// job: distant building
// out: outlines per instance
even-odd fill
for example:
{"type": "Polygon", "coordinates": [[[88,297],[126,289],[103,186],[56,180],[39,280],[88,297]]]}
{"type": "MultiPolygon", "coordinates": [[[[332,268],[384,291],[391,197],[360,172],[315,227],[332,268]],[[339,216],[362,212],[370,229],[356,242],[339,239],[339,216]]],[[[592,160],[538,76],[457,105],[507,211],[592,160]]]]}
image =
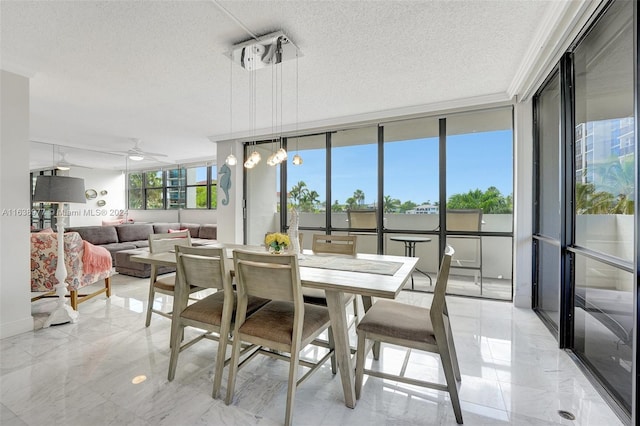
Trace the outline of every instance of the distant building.
{"type": "Polygon", "coordinates": [[[406,211],[406,214],[438,214],[439,212],[439,207],[436,205],[428,204],[425,204],[418,206],[413,209],[406,211]]]}

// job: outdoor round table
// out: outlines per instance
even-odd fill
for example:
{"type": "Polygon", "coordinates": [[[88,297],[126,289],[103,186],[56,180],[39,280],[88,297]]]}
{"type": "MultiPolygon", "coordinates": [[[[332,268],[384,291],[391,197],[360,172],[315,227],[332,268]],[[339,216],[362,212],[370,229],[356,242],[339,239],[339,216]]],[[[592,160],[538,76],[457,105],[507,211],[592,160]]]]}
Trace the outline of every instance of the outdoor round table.
{"type": "MultiPolygon", "coordinates": [[[[398,236],[389,236],[390,240],[394,241],[403,242],[405,247],[405,257],[415,257],[415,248],[417,243],[430,242],[433,240],[429,237],[413,236],[406,236],[400,235],[398,236]]],[[[428,277],[430,282],[430,286],[432,286],[432,280],[431,276],[427,273],[416,268],[414,269],[419,272],[428,277]]],[[[413,275],[411,275],[411,289],[415,291],[414,284],[413,275]]]]}

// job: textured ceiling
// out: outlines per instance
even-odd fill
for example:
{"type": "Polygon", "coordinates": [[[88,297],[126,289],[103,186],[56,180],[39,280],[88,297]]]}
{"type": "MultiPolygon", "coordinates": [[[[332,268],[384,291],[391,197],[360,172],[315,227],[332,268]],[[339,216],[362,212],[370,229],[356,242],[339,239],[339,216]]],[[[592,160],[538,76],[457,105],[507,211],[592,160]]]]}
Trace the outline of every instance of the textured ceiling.
{"type": "Polygon", "coordinates": [[[248,72],[235,65],[223,54],[233,45],[251,37],[218,6],[222,6],[257,36],[282,29],[304,54],[298,61],[298,128],[346,117],[358,117],[457,100],[498,95],[504,99],[553,1],[522,0],[480,1],[359,1],[116,1],[4,1],[0,2],[2,68],[31,76],[31,140],[102,151],[125,151],[134,145],[129,138],[139,138],[141,149],[168,154],[170,161],[186,162],[199,158],[215,156],[215,145],[210,139],[269,132],[274,126],[290,127],[296,123],[296,61],[282,63],[281,114],[272,112],[272,68],[256,71],[256,114],[254,126],[250,116],[248,72]]]}

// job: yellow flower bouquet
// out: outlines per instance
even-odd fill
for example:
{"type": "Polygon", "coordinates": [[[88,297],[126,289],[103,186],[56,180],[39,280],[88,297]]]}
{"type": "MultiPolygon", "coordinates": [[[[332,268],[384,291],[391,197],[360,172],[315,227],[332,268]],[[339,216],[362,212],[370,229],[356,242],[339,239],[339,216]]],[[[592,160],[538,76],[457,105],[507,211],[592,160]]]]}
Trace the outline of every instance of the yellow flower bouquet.
{"type": "Polygon", "coordinates": [[[269,249],[270,252],[278,253],[287,248],[290,244],[290,240],[287,234],[279,233],[271,233],[266,235],[265,240],[265,244],[269,249]]]}

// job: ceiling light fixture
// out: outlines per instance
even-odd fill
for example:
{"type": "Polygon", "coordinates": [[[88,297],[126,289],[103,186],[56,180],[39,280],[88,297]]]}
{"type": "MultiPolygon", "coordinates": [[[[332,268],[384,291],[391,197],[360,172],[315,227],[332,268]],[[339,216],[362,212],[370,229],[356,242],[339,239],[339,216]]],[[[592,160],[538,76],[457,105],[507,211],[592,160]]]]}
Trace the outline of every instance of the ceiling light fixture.
{"type": "Polygon", "coordinates": [[[278,136],[279,148],[266,160],[269,165],[279,164],[286,160],[288,156],[283,144],[282,131],[282,66],[278,69],[277,65],[287,60],[296,59],[300,56],[299,50],[282,31],[278,31],[259,37],[254,37],[250,40],[233,46],[227,54],[230,60],[250,72],[250,117],[253,133],[252,132],[253,141],[248,144],[248,149],[253,143],[253,150],[244,163],[245,168],[253,168],[262,158],[255,148],[256,104],[256,70],[269,67],[275,67],[276,82],[274,91],[274,83],[272,77],[272,105],[276,105],[272,112],[272,125],[274,124],[273,115],[275,110],[275,124],[280,118],[280,127],[278,136]],[[278,100],[278,92],[280,92],[279,103],[278,100]]]}
{"type": "Polygon", "coordinates": [[[142,154],[136,153],[132,153],[128,155],[128,157],[129,159],[135,161],[140,161],[144,160],[144,156],[142,154]]]}
{"type": "Polygon", "coordinates": [[[230,119],[230,124],[229,129],[230,127],[229,137],[231,146],[231,150],[230,154],[226,157],[225,163],[230,166],[235,166],[237,163],[237,159],[233,153],[234,141],[232,140],[233,134],[233,63],[230,63],[230,115],[229,113],[230,119]]]}
{"type": "Polygon", "coordinates": [[[295,126],[296,136],[296,153],[292,160],[293,165],[303,165],[303,158],[299,155],[298,144],[299,137],[298,132],[298,126],[299,118],[298,120],[299,100],[299,83],[298,60],[298,55],[296,51],[296,122],[295,126]]]}
{"type": "Polygon", "coordinates": [[[65,157],[66,153],[60,153],[60,149],[58,147],[59,154],[61,154],[61,158],[56,165],[56,169],[63,171],[67,171],[71,169],[71,164],[67,162],[65,157]]]}

